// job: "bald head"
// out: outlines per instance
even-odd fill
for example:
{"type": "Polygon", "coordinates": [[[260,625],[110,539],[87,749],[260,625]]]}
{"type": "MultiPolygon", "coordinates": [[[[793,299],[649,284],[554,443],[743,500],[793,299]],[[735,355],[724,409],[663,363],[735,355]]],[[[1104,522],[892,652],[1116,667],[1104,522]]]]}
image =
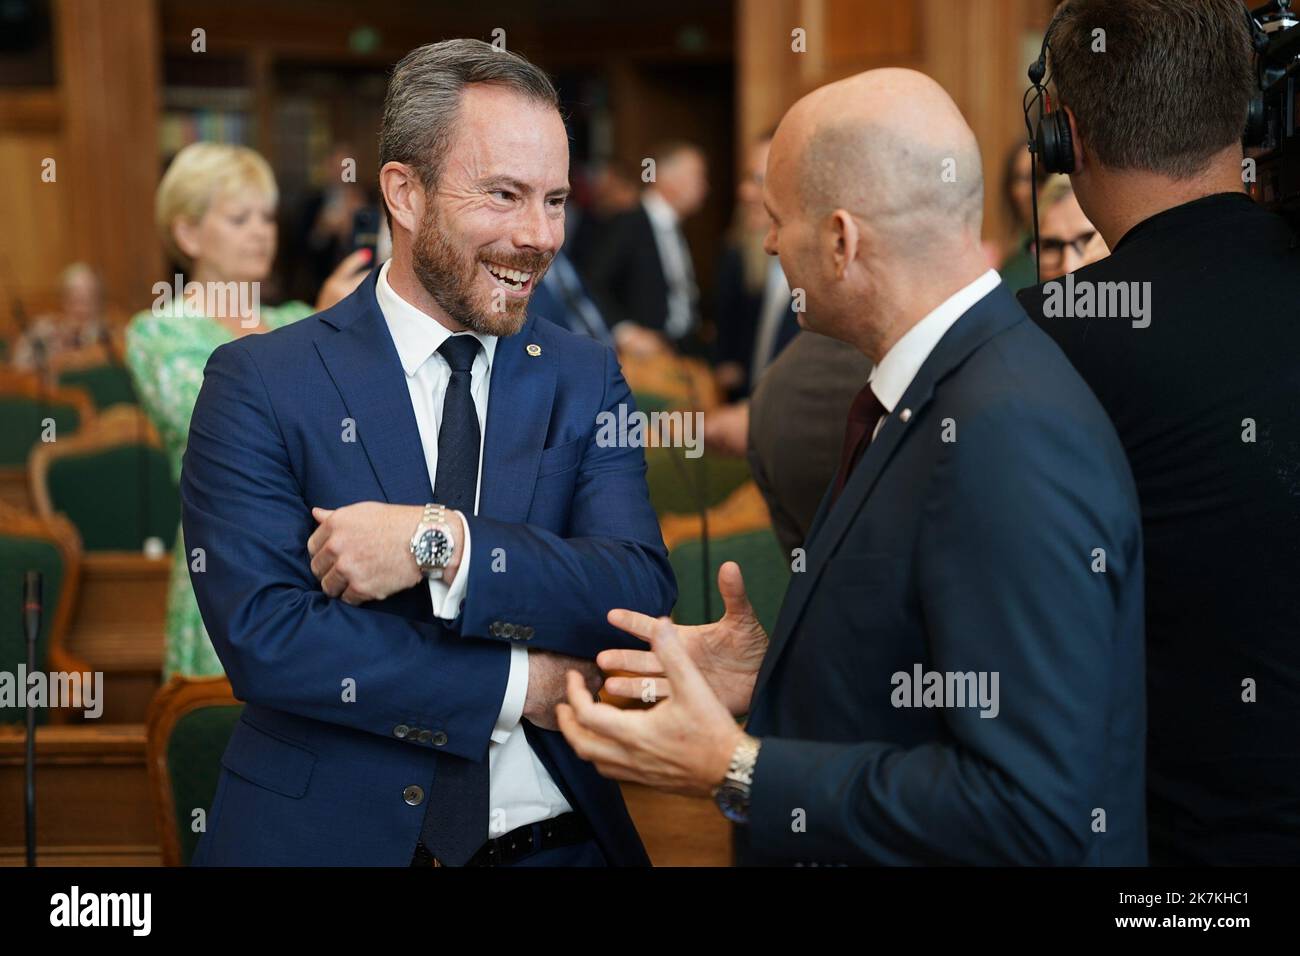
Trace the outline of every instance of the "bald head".
{"type": "Polygon", "coordinates": [[[788,163],[804,213],[817,217],[842,208],[910,248],[931,246],[947,234],[979,232],[982,217],[983,185],[980,157],[975,137],[952,100],[938,84],[922,73],[901,69],[873,70],[827,85],[802,98],[786,115],[773,141],[773,163],[788,163]]]}
{"type": "Polygon", "coordinates": [[[919,72],[881,68],[822,87],[797,102],[784,117],[771,144],[762,196],[771,220],[764,248],[779,256],[792,288],[803,293],[805,308],[799,319],[803,327],[852,343],[876,362],[916,321],[989,268],[980,240],[983,198],[982,168],[976,139],[954,103],[938,84],[919,72]]]}

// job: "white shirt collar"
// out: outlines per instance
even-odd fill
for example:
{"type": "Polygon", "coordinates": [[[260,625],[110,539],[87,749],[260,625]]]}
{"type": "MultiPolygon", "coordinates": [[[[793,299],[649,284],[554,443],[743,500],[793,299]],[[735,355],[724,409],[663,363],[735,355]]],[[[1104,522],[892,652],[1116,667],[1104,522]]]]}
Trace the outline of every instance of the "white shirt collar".
{"type": "MultiPolygon", "coordinates": [[[[404,371],[408,377],[413,376],[438,349],[445,340],[453,334],[438,321],[407,302],[394,291],[387,279],[391,258],[381,268],[376,284],[376,298],[393,340],[404,371]]],[[[483,354],[490,369],[498,337],[469,331],[483,346],[483,354]]]]}
{"type": "Polygon", "coordinates": [[[900,338],[873,369],[869,378],[872,390],[887,412],[891,413],[934,348],[957,320],[1001,282],[998,272],[991,269],[951,296],[919,321],[900,338]]]}
{"type": "Polygon", "coordinates": [[[658,228],[670,230],[676,228],[679,218],[676,212],[668,202],[653,189],[648,189],[643,192],[641,199],[642,204],[653,225],[658,228]]]}

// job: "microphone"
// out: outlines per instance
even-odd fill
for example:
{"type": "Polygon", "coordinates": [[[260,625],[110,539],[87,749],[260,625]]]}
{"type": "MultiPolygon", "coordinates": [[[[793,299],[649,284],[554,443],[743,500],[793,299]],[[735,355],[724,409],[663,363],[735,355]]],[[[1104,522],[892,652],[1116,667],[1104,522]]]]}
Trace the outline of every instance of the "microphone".
{"type": "MultiPolygon", "coordinates": [[[[28,702],[25,707],[26,729],[25,768],[25,819],[26,865],[33,868],[36,864],[36,828],[35,771],[35,729],[36,711],[28,702]]],[[[27,571],[24,576],[22,610],[23,623],[26,640],[26,667],[28,676],[36,671],[36,644],[42,616],[42,574],[38,571],[27,571]]]]}

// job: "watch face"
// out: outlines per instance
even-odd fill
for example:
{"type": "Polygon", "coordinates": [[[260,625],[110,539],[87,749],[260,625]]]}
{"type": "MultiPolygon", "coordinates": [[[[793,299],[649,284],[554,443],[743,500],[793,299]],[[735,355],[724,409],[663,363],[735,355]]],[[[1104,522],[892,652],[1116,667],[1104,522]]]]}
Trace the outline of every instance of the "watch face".
{"type": "Polygon", "coordinates": [[[719,788],[714,800],[725,817],[732,822],[742,824],[748,822],[748,795],[732,785],[725,784],[719,788]]]}
{"type": "Polygon", "coordinates": [[[440,528],[428,528],[421,532],[417,539],[413,550],[418,565],[423,569],[433,569],[445,567],[450,559],[451,543],[447,534],[440,528]]]}

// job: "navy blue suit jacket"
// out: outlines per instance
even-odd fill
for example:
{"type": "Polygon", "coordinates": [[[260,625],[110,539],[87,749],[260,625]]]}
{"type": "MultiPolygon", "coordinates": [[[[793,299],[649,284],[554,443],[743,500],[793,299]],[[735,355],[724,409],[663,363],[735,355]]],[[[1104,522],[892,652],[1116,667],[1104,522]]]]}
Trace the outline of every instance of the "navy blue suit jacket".
{"type": "Polygon", "coordinates": [[[837,502],[824,501],[809,536],[806,570],[793,575],[756,687],[748,730],[763,741],[754,776],[750,825],[737,828],[737,856],[741,863],[1020,864],[1145,864],[1144,772],[1145,720],[1141,530],[1130,468],[1105,412],[1056,345],[1027,318],[1005,286],[999,286],[959,318],[936,346],[856,467],[837,502]],[[894,674],[912,675],[917,664],[925,671],[998,675],[998,715],[982,718],[977,707],[896,707],[894,674]],[[1105,572],[1097,571],[1096,549],[1104,549],[1105,572]]]}
{"type": "MultiPolygon", "coordinates": [[[[195,863],[219,865],[407,865],[417,842],[426,806],[403,798],[413,784],[428,794],[444,761],[487,759],[489,738],[503,701],[511,643],[590,659],[607,646],[642,646],[604,621],[611,606],[667,614],[677,591],[646,487],[643,451],[596,445],[597,414],[633,401],[612,350],[531,317],[518,335],[499,340],[492,368],[478,514],[468,518],[473,547],[466,598],[454,623],[434,618],[426,584],[356,608],[325,595],[311,572],[306,542],[316,526],[310,507],[336,508],[363,500],[416,505],[432,500],[431,485],[402,367],[375,298],[376,269],[352,296],[325,312],[266,334],[238,339],[213,352],[193,415],[181,483],[185,547],[203,549],[207,566],[190,574],[207,630],[245,710],[224,755],[221,775],[195,863]]],[[[569,802],[588,817],[606,859],[615,865],[649,863],[617,788],[574,754],[561,735],[523,722],[521,729],[569,802]]]]}

